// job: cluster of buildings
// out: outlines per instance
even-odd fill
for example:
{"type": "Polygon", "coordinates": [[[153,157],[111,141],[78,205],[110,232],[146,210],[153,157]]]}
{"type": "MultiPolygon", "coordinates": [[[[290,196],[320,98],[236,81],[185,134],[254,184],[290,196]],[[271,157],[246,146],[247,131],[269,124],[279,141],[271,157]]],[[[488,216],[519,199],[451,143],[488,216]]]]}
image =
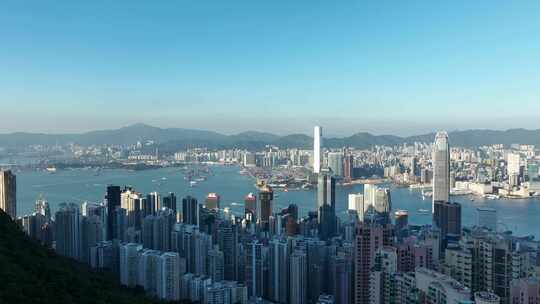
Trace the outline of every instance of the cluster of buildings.
{"type": "MultiPolygon", "coordinates": [[[[452,201],[451,193],[457,180],[472,172],[469,164],[456,162],[456,158],[478,162],[482,155],[467,152],[459,153],[450,148],[448,135],[443,132],[437,133],[434,143],[427,145],[415,145],[414,150],[423,151],[430,149],[429,163],[424,160],[426,152],[388,164],[392,150],[378,147],[371,155],[352,151],[323,151],[322,128],[316,126],[313,152],[308,153],[317,189],[312,211],[302,218],[295,203],[279,211],[273,206],[274,190],[271,185],[260,183],[256,192],[245,196],[244,214],[233,214],[220,208],[219,195],[211,192],[202,203],[190,196],[179,199],[172,193],[163,196],[155,192],[144,195],[130,187],[108,186],[103,201],[98,203],[64,204],[52,215],[47,202],[40,197],[33,214],[17,219],[27,234],[64,255],[88,263],[91,267],[113,271],[124,286],[143,288],[148,295],[165,300],[184,300],[202,303],[346,303],[367,304],[452,303],[457,304],[482,303],[525,304],[540,303],[540,243],[531,238],[522,238],[497,231],[496,211],[492,209],[479,209],[477,226],[463,228],[461,205],[452,201]],[[402,178],[406,172],[409,180],[430,182],[432,186],[432,224],[421,226],[409,223],[407,210],[393,210],[390,190],[377,185],[365,184],[363,193],[349,194],[347,216],[336,216],[336,185],[345,178],[357,163],[379,163],[394,178],[402,178]],[[403,163],[411,167],[403,171],[403,163]]],[[[0,177],[0,207],[15,219],[15,176],[5,170],[0,177]]],[[[512,174],[490,175],[479,169],[486,178],[510,178],[515,182],[513,187],[523,187],[532,174],[523,172],[522,158],[513,157],[502,165],[512,174]]],[[[252,165],[253,157],[244,151],[237,154],[244,159],[244,165],[252,165]]],[[[277,153],[275,161],[288,156],[277,153]]],[[[499,149],[487,150],[495,156],[499,149]]]]}

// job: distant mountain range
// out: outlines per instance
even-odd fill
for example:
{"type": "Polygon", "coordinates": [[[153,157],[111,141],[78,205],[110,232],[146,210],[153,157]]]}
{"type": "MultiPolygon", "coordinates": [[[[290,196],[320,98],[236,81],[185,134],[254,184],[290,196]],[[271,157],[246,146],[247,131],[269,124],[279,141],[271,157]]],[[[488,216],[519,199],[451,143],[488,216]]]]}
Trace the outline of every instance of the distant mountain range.
{"type": "MultiPolygon", "coordinates": [[[[94,131],[78,134],[52,134],[24,133],[20,132],[7,134],[0,134],[0,147],[12,148],[37,144],[53,145],[58,144],[76,143],[81,145],[112,144],[126,145],[141,141],[151,140],[157,143],[162,151],[171,151],[191,147],[228,148],[235,147],[250,149],[258,149],[268,145],[273,145],[285,148],[312,148],[312,138],[304,134],[295,134],[280,136],[274,134],[254,131],[248,131],[233,135],[225,135],[217,132],[200,130],[177,128],[160,128],[142,124],[135,124],[118,129],[94,131]]],[[[467,130],[449,132],[450,145],[470,147],[493,144],[503,144],[507,145],[515,143],[540,145],[540,130],[512,129],[506,131],[488,130],[467,130]]],[[[324,145],[331,148],[342,147],[368,148],[374,145],[394,145],[417,142],[429,142],[433,141],[435,134],[433,133],[404,137],[389,135],[374,135],[363,131],[347,137],[337,138],[324,138],[324,145]]]]}

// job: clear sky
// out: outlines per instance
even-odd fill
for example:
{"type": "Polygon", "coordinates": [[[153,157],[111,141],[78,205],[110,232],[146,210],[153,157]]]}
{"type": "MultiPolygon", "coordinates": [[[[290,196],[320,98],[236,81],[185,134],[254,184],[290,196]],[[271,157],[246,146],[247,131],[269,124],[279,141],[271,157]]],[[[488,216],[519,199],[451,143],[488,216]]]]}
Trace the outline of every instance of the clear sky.
{"type": "Polygon", "coordinates": [[[203,1],[109,1],[46,1],[2,0],[0,4],[0,132],[22,131],[67,132],[118,127],[138,122],[160,126],[207,129],[230,133],[246,130],[265,130],[277,133],[310,132],[313,124],[324,124],[326,134],[345,135],[360,131],[405,135],[443,129],[540,127],[540,1],[477,0],[432,1],[277,1],[203,1]]]}

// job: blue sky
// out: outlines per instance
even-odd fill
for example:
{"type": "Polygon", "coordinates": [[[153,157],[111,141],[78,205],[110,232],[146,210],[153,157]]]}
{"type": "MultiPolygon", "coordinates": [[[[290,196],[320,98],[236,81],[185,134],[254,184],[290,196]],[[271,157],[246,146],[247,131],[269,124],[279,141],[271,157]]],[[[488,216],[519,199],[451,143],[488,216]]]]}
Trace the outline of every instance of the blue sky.
{"type": "Polygon", "coordinates": [[[0,112],[0,132],[22,131],[69,132],[118,127],[141,121],[158,126],[208,129],[229,133],[245,130],[265,130],[278,133],[310,132],[313,124],[323,124],[327,134],[344,135],[360,131],[405,135],[443,129],[540,127],[540,1],[530,1],[200,1],[4,1],[0,2],[0,112]]]}

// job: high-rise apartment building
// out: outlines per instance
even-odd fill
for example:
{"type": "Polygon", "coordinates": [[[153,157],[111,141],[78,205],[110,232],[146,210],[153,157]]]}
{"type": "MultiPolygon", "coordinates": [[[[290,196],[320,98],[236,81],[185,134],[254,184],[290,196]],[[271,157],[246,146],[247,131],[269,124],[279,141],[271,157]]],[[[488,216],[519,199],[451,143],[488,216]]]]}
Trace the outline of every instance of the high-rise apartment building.
{"type": "Polygon", "coordinates": [[[256,211],[257,199],[256,195],[250,192],[250,193],[245,196],[244,201],[244,205],[245,213],[251,213],[252,215],[256,215],[256,211]]]}
{"type": "Polygon", "coordinates": [[[158,264],[157,279],[158,282],[157,287],[157,294],[158,298],[163,300],[170,301],[176,301],[180,299],[180,259],[178,253],[174,252],[164,252],[159,258],[158,264]]]}
{"type": "Polygon", "coordinates": [[[300,250],[296,250],[291,254],[290,259],[290,283],[289,290],[290,288],[289,303],[294,304],[304,304],[308,303],[308,299],[307,295],[308,291],[308,263],[306,253],[300,250]]]}
{"type": "Polygon", "coordinates": [[[328,156],[328,166],[332,171],[333,175],[338,178],[342,178],[343,176],[343,154],[340,152],[329,152],[327,158],[328,156]]]}
{"type": "Polygon", "coordinates": [[[116,207],[120,207],[121,203],[121,190],[119,186],[108,185],[106,194],[107,216],[107,237],[106,235],[107,240],[120,239],[124,236],[116,234],[117,230],[114,228],[115,216],[115,211],[116,207]]]}
{"type": "Polygon", "coordinates": [[[59,206],[59,210],[55,214],[55,220],[56,252],[61,255],[75,259],[80,259],[81,243],[81,218],[78,206],[72,203],[68,204],[64,203],[59,206]]]}
{"type": "Polygon", "coordinates": [[[138,282],[138,267],[139,269],[138,257],[139,253],[142,249],[142,245],[134,243],[129,243],[120,245],[119,250],[119,259],[120,281],[122,285],[129,287],[133,287],[137,286],[138,282]]]}
{"type": "Polygon", "coordinates": [[[256,209],[257,215],[257,221],[263,229],[268,229],[269,219],[272,213],[273,207],[272,200],[273,202],[273,190],[269,185],[264,185],[259,189],[259,193],[258,204],[256,209]]]}
{"type": "Polygon", "coordinates": [[[385,246],[391,246],[392,244],[393,231],[390,225],[383,226],[378,224],[370,223],[362,223],[357,228],[357,232],[354,247],[355,273],[354,275],[355,279],[354,288],[355,293],[354,300],[354,304],[369,304],[370,271],[374,266],[376,252],[385,246]]]}
{"type": "Polygon", "coordinates": [[[219,210],[220,208],[220,196],[216,193],[209,193],[206,198],[204,207],[207,209],[214,210],[219,210]]]}
{"type": "Polygon", "coordinates": [[[120,198],[120,204],[122,208],[126,210],[127,216],[127,226],[128,228],[132,227],[138,230],[141,228],[142,220],[143,216],[142,211],[144,201],[142,199],[142,195],[139,193],[134,191],[132,188],[126,187],[122,192],[120,198]]]}
{"type": "Polygon", "coordinates": [[[1,169],[0,174],[0,208],[5,212],[15,221],[17,214],[16,183],[16,176],[9,170],[2,171],[1,169]]]}
{"type": "Polygon", "coordinates": [[[194,225],[198,225],[199,221],[199,206],[197,201],[194,197],[190,196],[186,196],[182,201],[182,222],[187,224],[194,225]]]}

